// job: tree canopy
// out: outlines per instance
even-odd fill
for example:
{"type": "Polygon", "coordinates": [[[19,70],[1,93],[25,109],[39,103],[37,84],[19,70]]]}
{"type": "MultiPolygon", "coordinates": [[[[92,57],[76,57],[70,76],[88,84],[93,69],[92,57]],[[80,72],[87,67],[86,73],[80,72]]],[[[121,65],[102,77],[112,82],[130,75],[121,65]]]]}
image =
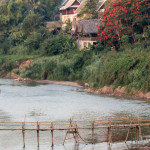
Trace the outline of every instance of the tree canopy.
{"type": "Polygon", "coordinates": [[[98,0],[86,0],[85,3],[85,5],[81,10],[78,15],[78,17],[80,17],[85,20],[90,19],[97,19],[98,18],[98,14],[97,9],[98,0]]]}
{"type": "Polygon", "coordinates": [[[30,53],[33,49],[38,49],[40,46],[40,42],[44,41],[47,36],[49,33],[45,26],[45,22],[47,21],[51,21],[53,20],[55,15],[58,11],[58,6],[60,5],[61,1],[62,0],[7,0],[3,1],[0,1],[0,44],[1,42],[0,49],[0,53],[4,54],[11,53],[16,53],[16,49],[18,52],[20,49],[21,46],[24,49],[30,49],[30,53]],[[15,46],[19,46],[18,50],[15,46]]]}
{"type": "Polygon", "coordinates": [[[149,17],[150,4],[148,0],[114,0],[116,1],[111,1],[108,6],[103,15],[104,15],[104,19],[102,22],[102,26],[101,24],[98,28],[99,32],[99,36],[101,40],[105,40],[105,43],[113,45],[115,43],[121,43],[121,37],[124,35],[128,35],[132,37],[134,42],[135,40],[135,34],[142,33],[144,28],[144,27],[148,25],[149,17]]]}

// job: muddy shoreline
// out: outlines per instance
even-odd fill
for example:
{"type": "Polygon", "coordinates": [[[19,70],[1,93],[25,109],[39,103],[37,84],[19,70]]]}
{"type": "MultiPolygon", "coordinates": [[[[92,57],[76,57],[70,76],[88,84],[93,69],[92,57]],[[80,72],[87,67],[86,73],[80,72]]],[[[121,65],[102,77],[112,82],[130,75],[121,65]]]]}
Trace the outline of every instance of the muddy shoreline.
{"type": "Polygon", "coordinates": [[[119,87],[115,89],[114,90],[112,86],[105,86],[102,88],[97,88],[99,89],[94,88],[90,88],[90,87],[83,86],[76,82],[64,81],[60,81],[44,80],[36,80],[34,81],[39,83],[56,84],[61,85],[72,86],[78,88],[82,88],[84,92],[90,93],[92,94],[106,96],[110,97],[127,98],[135,99],[146,100],[150,100],[150,92],[146,93],[144,93],[140,91],[135,91],[131,93],[127,93],[125,89],[125,87],[119,87]]]}
{"type": "Polygon", "coordinates": [[[55,84],[62,85],[71,86],[79,88],[83,88],[85,87],[81,85],[76,82],[66,81],[60,81],[46,80],[32,80],[38,83],[42,83],[51,84],[55,84]]]}
{"type": "Polygon", "coordinates": [[[88,83],[86,83],[83,85],[80,84],[76,82],[67,81],[63,81],[47,80],[33,80],[26,78],[21,78],[21,77],[16,75],[13,73],[7,78],[14,79],[17,83],[18,81],[21,82],[31,82],[31,81],[39,83],[49,84],[53,84],[64,85],[68,86],[77,87],[74,89],[73,89],[74,91],[78,90],[78,88],[82,88],[84,92],[90,93],[93,94],[105,96],[111,97],[124,98],[135,99],[144,100],[148,100],[149,102],[150,98],[150,92],[144,93],[141,91],[133,90],[129,93],[127,92],[125,87],[119,87],[115,89],[111,86],[105,86],[102,88],[91,88],[88,83]]]}
{"type": "Polygon", "coordinates": [[[115,89],[112,88],[112,86],[105,86],[102,88],[97,88],[99,89],[94,88],[90,88],[84,89],[84,92],[87,92],[93,94],[105,96],[111,97],[122,98],[136,99],[140,100],[144,100],[149,101],[150,99],[150,92],[146,93],[144,93],[140,91],[136,91],[129,93],[126,91],[125,87],[119,87],[115,89]]]}

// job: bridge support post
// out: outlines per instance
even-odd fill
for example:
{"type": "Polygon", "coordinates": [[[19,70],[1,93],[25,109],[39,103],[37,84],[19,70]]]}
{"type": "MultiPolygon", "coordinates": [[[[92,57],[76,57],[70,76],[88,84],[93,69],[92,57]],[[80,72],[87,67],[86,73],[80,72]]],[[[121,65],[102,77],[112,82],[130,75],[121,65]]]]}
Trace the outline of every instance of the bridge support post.
{"type": "Polygon", "coordinates": [[[23,141],[23,148],[25,148],[25,123],[22,123],[22,129],[23,141]]]}
{"type": "Polygon", "coordinates": [[[54,145],[53,140],[53,123],[51,123],[51,147],[55,146],[54,145]]]}
{"type": "Polygon", "coordinates": [[[37,142],[39,148],[39,123],[37,121],[37,142]]]}

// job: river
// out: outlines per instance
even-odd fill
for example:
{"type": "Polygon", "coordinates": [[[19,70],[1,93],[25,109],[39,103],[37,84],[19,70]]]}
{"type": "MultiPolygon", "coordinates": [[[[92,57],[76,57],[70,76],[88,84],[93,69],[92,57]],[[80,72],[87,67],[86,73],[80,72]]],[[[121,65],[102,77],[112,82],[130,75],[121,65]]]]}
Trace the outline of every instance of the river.
{"type": "MultiPolygon", "coordinates": [[[[127,117],[132,114],[134,116],[150,116],[150,103],[148,102],[138,100],[126,99],[121,99],[106,97],[99,96],[90,94],[81,91],[71,91],[75,87],[61,85],[49,84],[29,83],[15,82],[10,79],[0,79],[0,122],[5,122],[24,121],[26,115],[26,121],[53,121],[68,120],[72,117],[76,120],[93,120],[105,118],[110,118],[127,117]]],[[[40,140],[40,148],[37,148],[36,137],[32,132],[26,134],[26,145],[27,145],[25,149],[22,148],[22,134],[18,131],[0,131],[0,150],[51,150],[49,138],[49,133],[41,133],[40,140]]],[[[61,145],[62,141],[61,142],[56,140],[55,142],[54,150],[100,150],[98,149],[107,150],[122,150],[131,149],[131,144],[129,144],[129,147],[123,143],[116,143],[111,145],[111,147],[108,147],[107,143],[104,143],[92,145],[93,144],[86,145],[82,144],[77,147],[73,143],[68,143],[64,146],[61,145]]]]}

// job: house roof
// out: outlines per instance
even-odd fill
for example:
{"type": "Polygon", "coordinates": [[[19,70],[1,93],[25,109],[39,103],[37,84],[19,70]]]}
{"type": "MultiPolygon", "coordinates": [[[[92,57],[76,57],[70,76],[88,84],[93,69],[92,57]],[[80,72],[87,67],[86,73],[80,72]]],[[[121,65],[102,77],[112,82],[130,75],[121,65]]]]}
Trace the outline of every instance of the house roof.
{"type": "Polygon", "coordinates": [[[98,27],[101,23],[101,20],[97,19],[91,19],[89,20],[84,20],[76,21],[76,32],[81,33],[97,33],[97,25],[98,27]]]}
{"type": "MultiPolygon", "coordinates": [[[[77,15],[86,4],[86,0],[82,0],[80,6],[76,9],[75,13],[77,13],[77,15]]],[[[99,11],[103,6],[106,1],[107,0],[99,0],[99,2],[97,6],[97,10],[99,11]]]]}
{"type": "MultiPolygon", "coordinates": [[[[71,5],[72,7],[72,5],[76,0],[70,0],[66,0],[62,5],[60,8],[60,10],[64,10],[70,7],[71,5]]],[[[78,1],[79,3],[81,2],[77,0],[78,1]]]]}
{"type": "Polygon", "coordinates": [[[85,5],[86,4],[86,0],[83,0],[80,5],[76,10],[76,11],[74,12],[78,14],[85,5]]]}
{"type": "Polygon", "coordinates": [[[63,25],[59,22],[54,21],[52,22],[46,22],[46,26],[49,30],[50,31],[51,31],[57,28],[61,28],[62,26],[63,25]]]}
{"type": "Polygon", "coordinates": [[[104,5],[104,3],[108,0],[101,0],[103,1],[99,1],[98,8],[98,12],[104,5]]]}

